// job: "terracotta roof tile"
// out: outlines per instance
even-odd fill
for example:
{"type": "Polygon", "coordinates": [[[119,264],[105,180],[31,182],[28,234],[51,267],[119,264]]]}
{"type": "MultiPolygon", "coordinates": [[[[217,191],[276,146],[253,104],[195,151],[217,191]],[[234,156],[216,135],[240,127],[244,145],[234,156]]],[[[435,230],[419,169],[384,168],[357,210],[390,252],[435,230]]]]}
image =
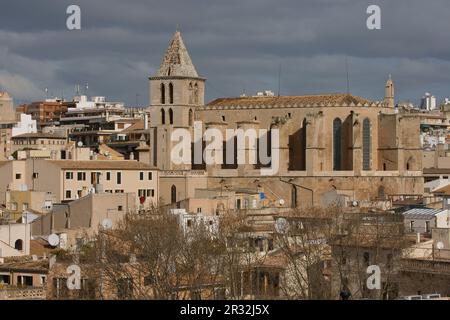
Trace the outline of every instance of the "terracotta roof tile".
{"type": "Polygon", "coordinates": [[[323,104],[325,105],[330,104],[334,105],[355,104],[367,104],[372,102],[366,99],[356,96],[338,93],[336,94],[308,95],[300,96],[274,96],[252,97],[221,98],[219,98],[207,104],[207,106],[217,106],[221,107],[236,106],[274,106],[276,105],[281,106],[298,104],[296,105],[316,105],[323,104]]]}

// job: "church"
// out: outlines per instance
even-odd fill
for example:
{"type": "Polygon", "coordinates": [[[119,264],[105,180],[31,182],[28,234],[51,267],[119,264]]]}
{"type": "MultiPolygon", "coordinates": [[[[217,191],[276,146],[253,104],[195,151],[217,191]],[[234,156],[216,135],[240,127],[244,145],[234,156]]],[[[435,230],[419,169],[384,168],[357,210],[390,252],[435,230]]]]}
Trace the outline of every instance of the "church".
{"type": "MultiPolygon", "coordinates": [[[[244,189],[262,193],[279,206],[292,207],[330,205],[330,195],[337,195],[347,203],[370,202],[387,199],[390,195],[409,194],[423,194],[422,151],[419,135],[420,131],[420,118],[412,114],[399,113],[395,107],[394,84],[390,76],[386,83],[384,97],[380,103],[346,93],[296,96],[256,96],[224,97],[205,103],[205,78],[199,75],[191,59],[180,32],[178,30],[172,38],[159,70],[149,80],[150,138],[146,160],[160,171],[160,197],[163,205],[177,202],[184,199],[195,198],[198,190],[235,190],[244,189]],[[171,158],[171,150],[177,142],[171,140],[173,131],[180,128],[194,131],[194,123],[202,123],[202,131],[212,128],[220,130],[225,138],[227,129],[279,130],[279,141],[277,150],[271,150],[279,153],[279,168],[276,175],[264,176],[260,174],[261,163],[247,164],[232,163],[208,165],[204,164],[175,164],[171,158]]],[[[249,144],[244,152],[258,147],[249,144]]],[[[226,153],[226,140],[222,152],[226,153]]]]}

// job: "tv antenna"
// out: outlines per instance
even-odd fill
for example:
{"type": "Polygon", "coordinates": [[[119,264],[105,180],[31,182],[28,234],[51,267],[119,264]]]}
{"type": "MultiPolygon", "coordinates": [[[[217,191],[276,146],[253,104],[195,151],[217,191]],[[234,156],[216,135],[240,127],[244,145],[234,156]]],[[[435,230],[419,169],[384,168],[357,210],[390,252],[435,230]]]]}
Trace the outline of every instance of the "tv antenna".
{"type": "Polygon", "coordinates": [[[279,65],[278,76],[278,98],[280,95],[281,79],[281,61],[279,65]]]}
{"type": "Polygon", "coordinates": [[[348,60],[348,56],[346,56],[345,59],[346,74],[347,88],[347,95],[351,94],[350,93],[349,76],[348,60]]]}

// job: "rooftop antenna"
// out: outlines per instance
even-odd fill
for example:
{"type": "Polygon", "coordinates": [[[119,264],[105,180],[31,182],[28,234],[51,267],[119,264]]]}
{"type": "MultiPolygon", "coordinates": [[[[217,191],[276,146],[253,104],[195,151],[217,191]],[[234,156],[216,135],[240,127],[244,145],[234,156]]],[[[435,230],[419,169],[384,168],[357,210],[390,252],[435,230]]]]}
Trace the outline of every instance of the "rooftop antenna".
{"type": "Polygon", "coordinates": [[[46,95],[46,99],[48,99],[48,88],[45,88],[44,90],[46,95]]]}
{"type": "Polygon", "coordinates": [[[176,25],[176,32],[179,32],[180,30],[180,25],[178,22],[176,25]]]}
{"type": "Polygon", "coordinates": [[[345,58],[346,73],[347,87],[347,95],[351,94],[350,93],[349,76],[348,59],[347,55],[345,58]]]}
{"type": "Polygon", "coordinates": [[[86,92],[85,90],[85,95],[88,96],[88,91],[89,87],[88,83],[86,83],[85,88],[86,92]]]}
{"type": "Polygon", "coordinates": [[[279,65],[278,76],[278,97],[280,96],[280,92],[281,80],[281,61],[279,65]]]}
{"type": "Polygon", "coordinates": [[[140,97],[139,93],[136,93],[136,107],[140,106],[139,105],[138,103],[139,101],[139,95],[140,97]]]}
{"type": "Polygon", "coordinates": [[[80,87],[78,83],[76,86],[76,95],[79,96],[80,94],[80,87]]]}

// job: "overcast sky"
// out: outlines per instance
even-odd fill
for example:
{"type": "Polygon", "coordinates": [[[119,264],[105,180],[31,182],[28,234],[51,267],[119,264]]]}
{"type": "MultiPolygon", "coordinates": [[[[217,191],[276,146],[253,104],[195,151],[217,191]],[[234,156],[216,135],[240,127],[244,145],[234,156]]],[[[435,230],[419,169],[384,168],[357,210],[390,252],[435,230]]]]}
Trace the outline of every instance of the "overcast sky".
{"type": "Polygon", "coordinates": [[[389,73],[394,78],[397,99],[417,102],[426,90],[436,95],[439,101],[450,94],[450,4],[448,0],[291,0],[205,0],[201,1],[185,0],[150,1],[146,0],[58,0],[10,1],[2,0],[0,12],[0,88],[13,94],[16,104],[45,98],[44,87],[57,96],[73,97],[75,85],[89,83],[89,95],[105,95],[108,100],[123,101],[128,105],[148,104],[148,79],[158,68],[178,23],[186,45],[199,74],[207,78],[206,97],[208,101],[217,97],[238,96],[244,89],[248,94],[267,89],[278,92],[278,70],[281,63],[281,95],[295,95],[346,91],[345,57],[348,56],[351,93],[375,100],[381,100],[384,95],[384,85],[389,73]],[[66,7],[72,3],[81,6],[81,31],[69,31],[66,27],[66,7]],[[366,9],[371,3],[381,6],[382,30],[368,30],[366,26],[366,9]]]}

